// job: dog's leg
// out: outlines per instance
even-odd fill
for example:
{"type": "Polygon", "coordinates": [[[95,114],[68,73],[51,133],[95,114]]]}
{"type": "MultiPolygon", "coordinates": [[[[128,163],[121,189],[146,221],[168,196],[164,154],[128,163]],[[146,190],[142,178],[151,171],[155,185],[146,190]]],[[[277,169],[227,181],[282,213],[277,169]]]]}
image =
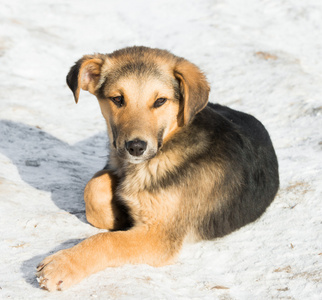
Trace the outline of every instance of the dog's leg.
{"type": "Polygon", "coordinates": [[[148,227],[143,225],[127,231],[108,232],[95,235],[85,240],[72,248],[60,251],[44,259],[38,267],[37,277],[41,287],[50,291],[66,289],[70,286],[80,281],[91,274],[102,270],[108,267],[114,267],[129,263],[133,264],[146,263],[155,266],[160,266],[171,262],[181,246],[183,240],[172,235],[170,237],[166,231],[161,229],[159,225],[148,227]]]}
{"type": "Polygon", "coordinates": [[[97,172],[93,177],[87,184],[84,191],[84,197],[86,208],[86,217],[89,223],[96,227],[104,229],[114,229],[116,208],[112,201],[115,187],[116,183],[116,179],[114,175],[110,174],[107,170],[102,170],[97,172]]]}

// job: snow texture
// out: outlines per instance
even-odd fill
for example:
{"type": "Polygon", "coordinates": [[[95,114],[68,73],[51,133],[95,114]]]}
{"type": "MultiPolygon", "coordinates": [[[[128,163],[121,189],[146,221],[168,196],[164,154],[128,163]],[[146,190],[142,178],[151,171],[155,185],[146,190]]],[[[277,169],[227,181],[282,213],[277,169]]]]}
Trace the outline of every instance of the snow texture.
{"type": "Polygon", "coordinates": [[[136,1],[86,0],[0,0],[0,252],[0,299],[270,299],[322,299],[322,9],[321,0],[178,0],[136,1]],[[276,199],[259,220],[223,238],[185,246],[178,260],[174,265],[159,268],[141,265],[107,269],[90,277],[67,291],[50,293],[39,288],[34,274],[36,266],[43,258],[57,250],[69,247],[100,231],[86,222],[82,194],[86,181],[105,164],[107,137],[104,123],[95,97],[85,92],[81,93],[79,104],[75,105],[72,94],[65,83],[65,77],[71,65],[83,55],[96,52],[107,53],[130,45],[142,45],[166,49],[195,63],[206,73],[212,88],[210,100],[252,114],[263,122],[269,131],[277,152],[280,166],[281,187],[276,199]]]}

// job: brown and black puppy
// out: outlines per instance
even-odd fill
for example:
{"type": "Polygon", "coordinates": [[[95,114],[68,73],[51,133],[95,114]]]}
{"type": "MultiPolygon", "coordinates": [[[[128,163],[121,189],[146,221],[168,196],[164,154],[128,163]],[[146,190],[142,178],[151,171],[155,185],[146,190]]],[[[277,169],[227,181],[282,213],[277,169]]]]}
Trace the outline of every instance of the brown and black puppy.
{"type": "Polygon", "coordinates": [[[37,274],[40,286],[51,291],[65,289],[93,273],[104,269],[129,263],[134,264],[146,263],[157,267],[171,263],[178,253],[185,239],[212,239],[225,235],[258,218],[273,200],[279,186],[278,163],[269,135],[261,123],[252,116],[215,104],[208,104],[209,87],[205,77],[195,65],[166,51],[141,47],[131,47],[108,54],[86,55],[72,67],[66,79],[77,103],[80,89],[87,90],[97,97],[107,125],[110,144],[109,159],[107,166],[90,180],[85,189],[86,215],[89,222],[95,226],[110,231],[92,236],[72,248],[60,251],[48,257],[39,265],[37,274]]]}

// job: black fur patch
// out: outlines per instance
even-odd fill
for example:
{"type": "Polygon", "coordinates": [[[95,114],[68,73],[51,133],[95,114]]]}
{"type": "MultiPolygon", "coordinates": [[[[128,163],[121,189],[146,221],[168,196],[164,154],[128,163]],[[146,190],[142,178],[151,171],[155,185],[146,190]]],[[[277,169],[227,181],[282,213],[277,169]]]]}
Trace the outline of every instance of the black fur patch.
{"type": "Polygon", "coordinates": [[[77,61],[73,67],[72,66],[66,78],[66,80],[67,84],[72,91],[75,98],[75,94],[78,87],[78,80],[79,70],[83,61],[82,59],[78,61],[77,61]]]}

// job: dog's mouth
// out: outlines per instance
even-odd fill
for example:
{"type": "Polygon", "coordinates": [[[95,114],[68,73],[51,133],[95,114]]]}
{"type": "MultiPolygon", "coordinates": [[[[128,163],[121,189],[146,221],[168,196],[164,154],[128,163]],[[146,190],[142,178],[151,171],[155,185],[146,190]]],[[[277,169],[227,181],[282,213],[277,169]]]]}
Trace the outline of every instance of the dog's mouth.
{"type": "Polygon", "coordinates": [[[158,149],[147,149],[143,154],[139,155],[134,155],[129,152],[125,147],[121,147],[121,148],[116,147],[116,151],[119,158],[126,162],[134,164],[139,164],[147,161],[153,158],[157,155],[158,151],[158,149]]]}
{"type": "Polygon", "coordinates": [[[147,142],[141,143],[143,142],[137,139],[135,139],[129,142],[125,142],[120,145],[115,141],[113,141],[113,146],[116,151],[117,156],[122,160],[129,163],[135,164],[139,164],[143,162],[145,162],[153,158],[157,155],[159,150],[162,146],[162,142],[158,143],[156,147],[154,147],[147,142]]]}

